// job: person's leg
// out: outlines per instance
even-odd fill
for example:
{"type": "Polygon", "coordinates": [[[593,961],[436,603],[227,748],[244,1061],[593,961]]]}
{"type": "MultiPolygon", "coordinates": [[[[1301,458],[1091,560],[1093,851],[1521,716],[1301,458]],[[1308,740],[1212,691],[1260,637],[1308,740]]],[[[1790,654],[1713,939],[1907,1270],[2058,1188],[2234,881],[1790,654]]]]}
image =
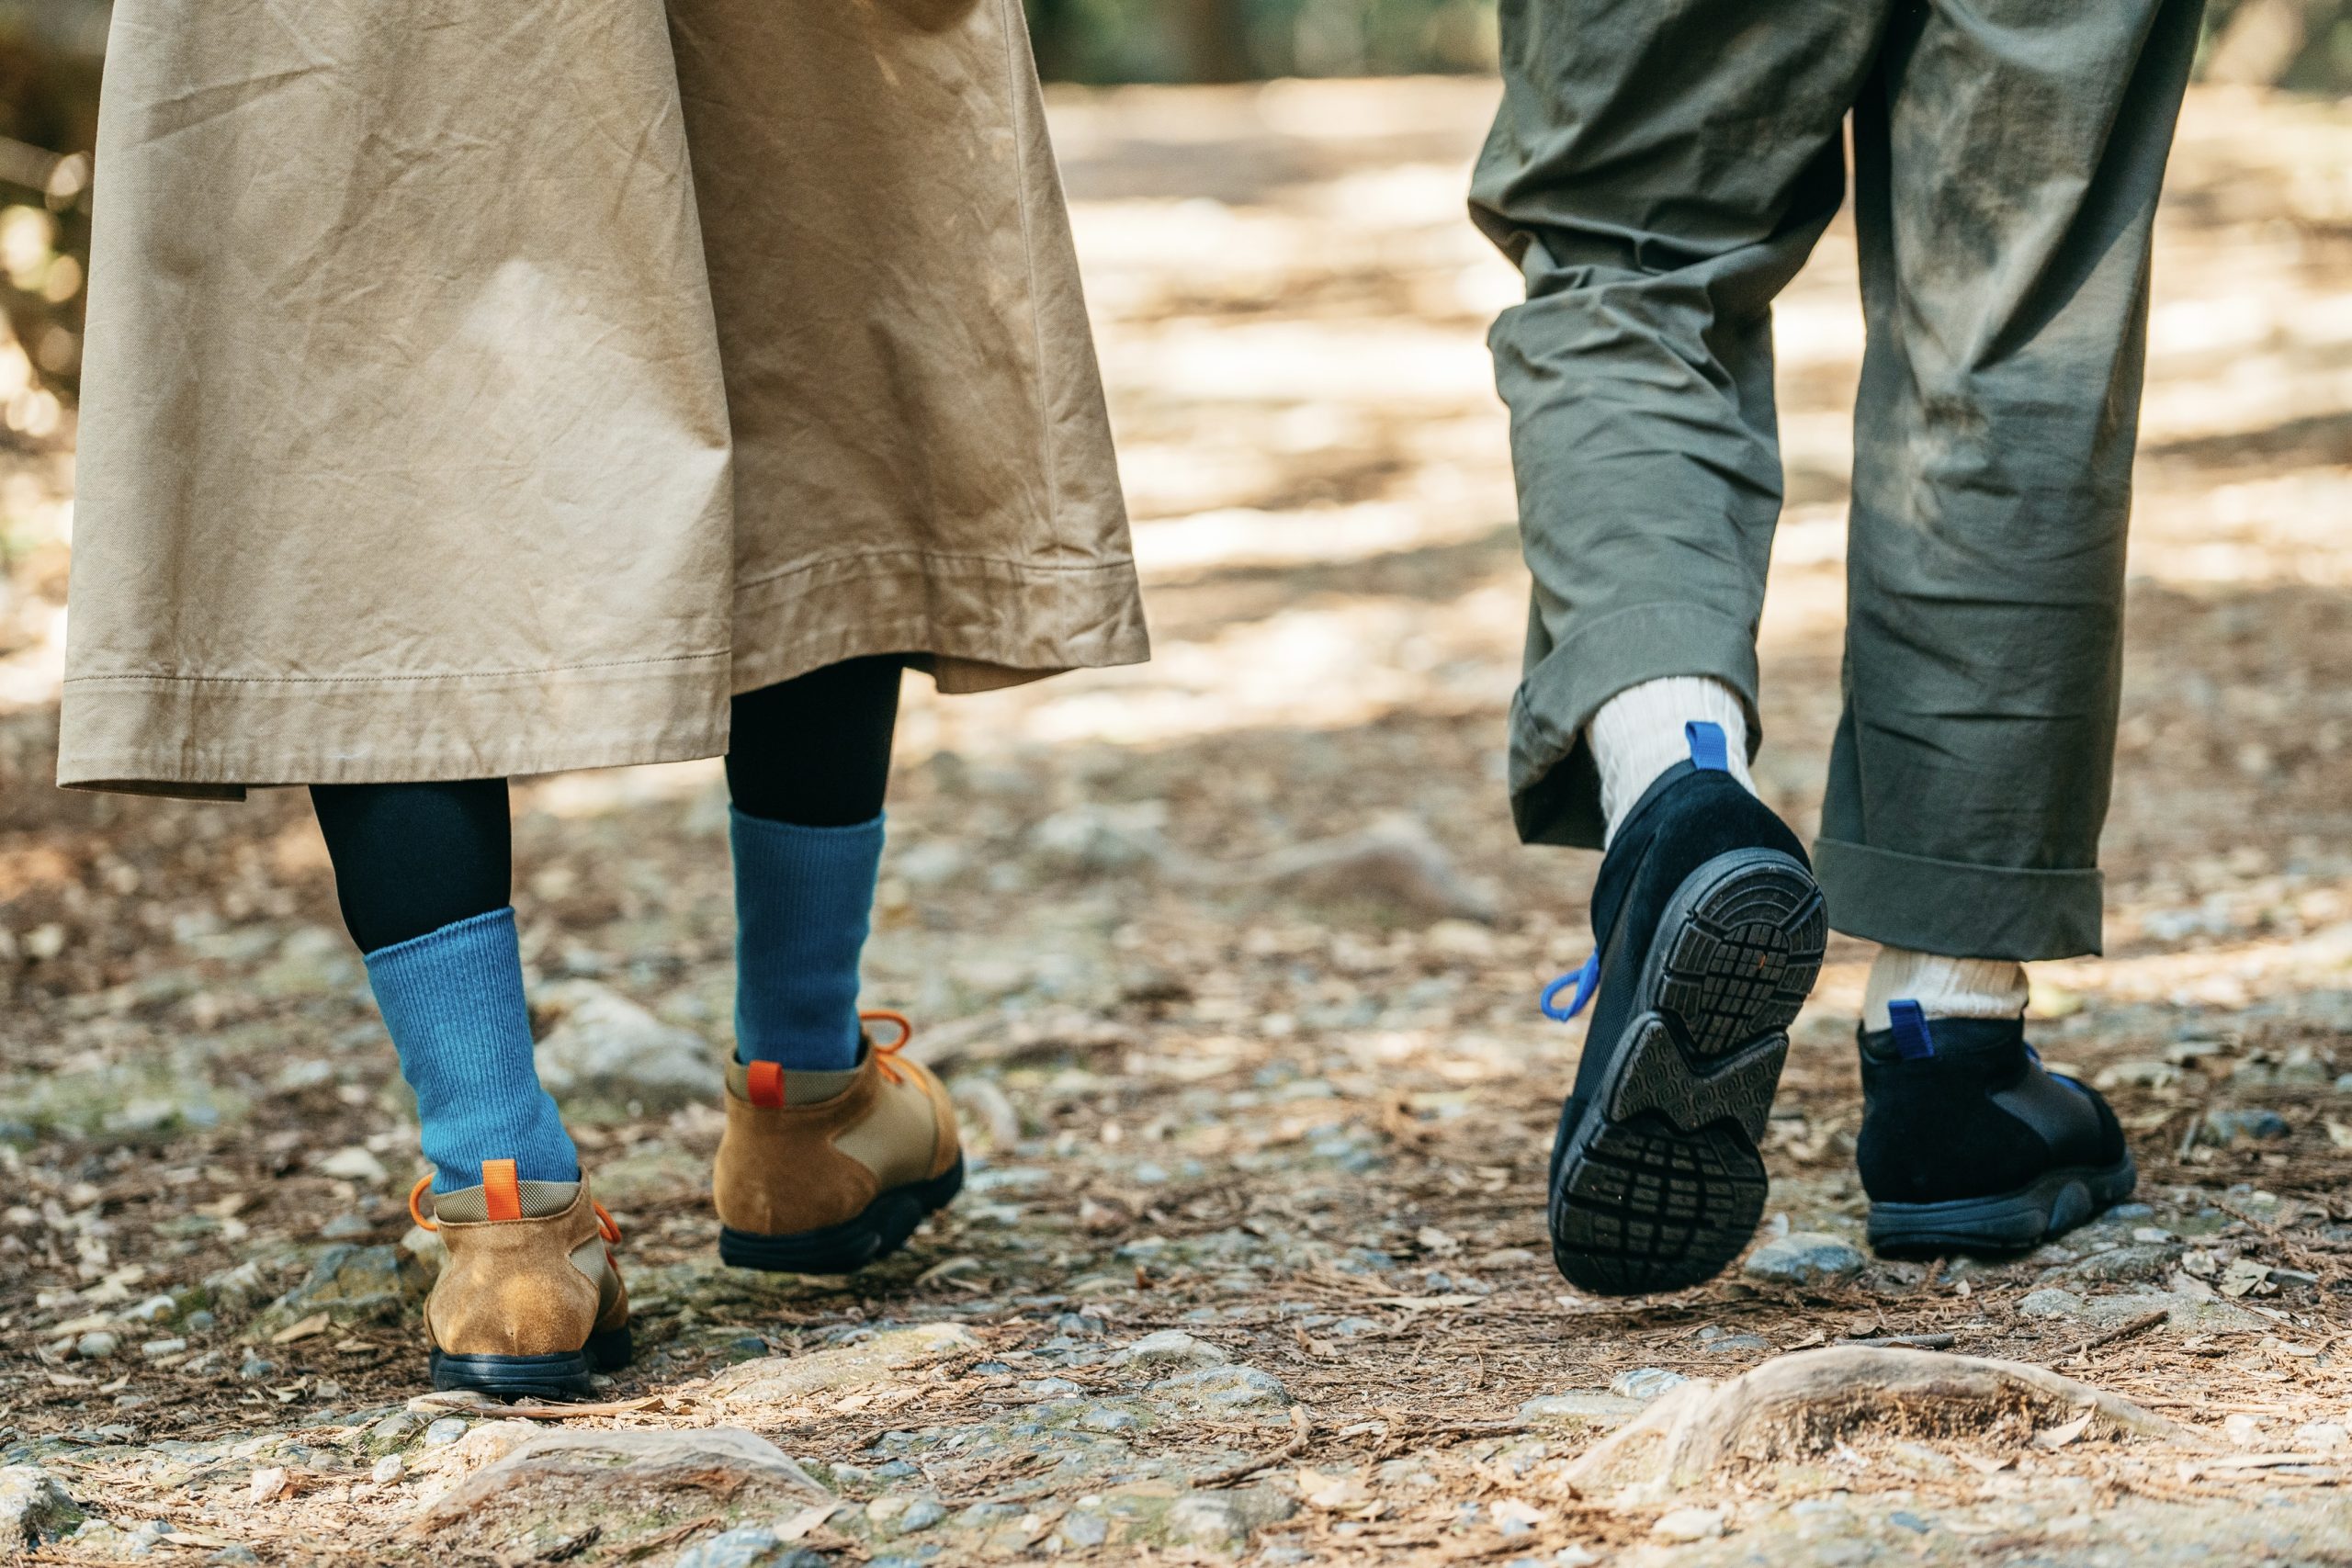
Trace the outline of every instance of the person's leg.
{"type": "Polygon", "coordinates": [[[2048,1076],[2024,1042],[2025,961],[2098,952],[2102,890],[2097,851],[2109,791],[2120,675],[2125,535],[2143,361],[2154,212],[2198,29],[2199,0],[2127,0],[2101,9],[2056,12],[2023,0],[1940,0],[1905,13],[1857,113],[1858,223],[1869,342],[1857,417],[1845,711],[1835,743],[1816,863],[1837,927],[1885,944],[1871,974],[1861,1032],[1866,1111],[1857,1154],[1881,1244],[1927,1248],[2030,1246],[2129,1193],[2132,1164],[2112,1114],[2089,1089],[2048,1076]]]}
{"type": "MultiPolygon", "coordinates": [[[[1511,716],[1510,788],[1516,822],[1526,840],[1601,847],[1607,826],[1588,727],[1611,697],[1659,677],[1706,677],[1736,695],[1749,750],[1758,743],[1754,640],[1783,486],[1774,418],[1770,305],[1837,211],[1844,191],[1842,122],[1878,44],[1879,5],[1797,0],[1756,14],[1728,6],[1627,6],[1593,0],[1506,0],[1501,12],[1505,97],[1474,178],[1473,216],[1522,270],[1528,299],[1502,314],[1490,333],[1498,387],[1510,408],[1524,548],[1534,581],[1526,671],[1511,716]]],[[[1656,728],[1668,758],[1679,757],[1680,725],[1710,714],[1665,714],[1656,728]]]]}
{"type": "Polygon", "coordinates": [[[1557,1266],[1580,1287],[1617,1294],[1684,1288],[1736,1258],[1761,1215],[1768,1183],[1758,1146],[1795,1014],[1817,973],[1826,928],[1799,840],[1747,787],[1744,762],[1757,742],[1755,640],[1782,484],[1773,414],[1770,304],[1835,213],[1843,193],[1842,120],[1878,47],[1879,6],[1843,0],[1795,0],[1756,13],[1726,4],[1643,8],[1591,0],[1505,0],[1505,97],[1474,184],[1473,212],[1525,274],[1529,295],[1491,333],[1499,388],[1510,405],[1524,547],[1534,581],[1527,669],[1510,719],[1512,809],[1524,840],[1607,848],[1591,900],[1597,951],[1568,1005],[1545,1010],[1564,1019],[1591,1003],[1590,1025],[1554,1148],[1548,1215],[1557,1266]]]}
{"type": "Polygon", "coordinates": [[[481,1184],[484,1163],[512,1160],[520,1181],[572,1182],[579,1179],[577,1154],[537,1075],[511,894],[511,840],[505,780],[312,787],[312,798],[335,872],[338,897],[348,928],[365,955],[372,987],[418,1104],[424,1150],[435,1169],[435,1190],[445,1194],[481,1184]]]}
{"type": "Polygon", "coordinates": [[[847,1272],[898,1248],[925,1215],[953,1199],[963,1172],[955,1115],[943,1089],[926,1070],[897,1055],[909,1025],[894,1039],[868,1042],[858,1012],[859,972],[884,842],[882,813],[904,660],[888,656],[852,660],[736,698],[729,758],[739,931],[736,1059],[728,1066],[727,1124],[713,1176],[723,1261],[750,1268],[818,1273],[847,1272]]]}
{"type": "Polygon", "coordinates": [[[868,931],[884,839],[883,811],[904,660],[894,655],[848,660],[735,698],[727,775],[733,802],[730,829],[738,917],[737,1058],[808,1070],[845,1070],[856,1065],[860,1036],[857,1010],[860,958],[868,931]]]}

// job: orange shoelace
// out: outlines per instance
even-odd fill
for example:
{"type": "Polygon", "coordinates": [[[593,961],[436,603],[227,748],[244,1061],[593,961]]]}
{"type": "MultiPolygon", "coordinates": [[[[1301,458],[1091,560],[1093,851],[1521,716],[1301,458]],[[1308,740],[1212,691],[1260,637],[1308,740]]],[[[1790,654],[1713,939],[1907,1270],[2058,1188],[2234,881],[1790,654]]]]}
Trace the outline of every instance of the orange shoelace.
{"type": "Polygon", "coordinates": [[[894,1010],[861,1011],[859,1018],[861,1024],[886,1022],[896,1025],[899,1032],[897,1039],[886,1044],[876,1042],[874,1046],[876,1064],[879,1072],[893,1084],[901,1084],[908,1080],[901,1075],[909,1071],[922,1072],[919,1063],[899,1059],[899,1055],[910,1040],[914,1032],[911,1022],[905,1015],[894,1010]]]}
{"type": "MultiPolygon", "coordinates": [[[[408,1209],[413,1222],[427,1232],[436,1232],[440,1227],[435,1219],[427,1216],[420,1207],[420,1200],[431,1184],[433,1177],[429,1175],[419,1179],[413,1187],[408,1198],[408,1209]]],[[[592,1198],[591,1204],[598,1223],[599,1233],[608,1245],[616,1245],[623,1239],[620,1227],[602,1203],[592,1198]]]]}

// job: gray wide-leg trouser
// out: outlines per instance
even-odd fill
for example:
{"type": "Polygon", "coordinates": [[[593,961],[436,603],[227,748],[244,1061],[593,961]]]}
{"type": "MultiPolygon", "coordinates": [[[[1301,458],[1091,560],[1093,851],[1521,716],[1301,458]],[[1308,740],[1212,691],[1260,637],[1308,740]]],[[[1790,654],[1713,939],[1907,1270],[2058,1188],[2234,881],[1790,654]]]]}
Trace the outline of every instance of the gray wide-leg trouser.
{"type": "Polygon", "coordinates": [[[2109,799],[2119,686],[2125,533],[2143,353],[2152,218],[2200,20],[2200,0],[1502,0],[1505,97],[1474,180],[1473,215],[1523,269],[1529,298],[1498,321],[1490,339],[1510,418],[1526,556],[1535,580],[1526,673],[1511,713],[1510,788],[1524,840],[1598,847],[1604,828],[1585,726],[1609,696],[1653,677],[1713,675],[1740,693],[1757,739],[1755,641],[1782,483],[1775,423],[1770,307],[1843,201],[1842,122],[1852,112],[1866,351],[1855,429],[1844,697],[1815,860],[1835,926],[1860,937],[1950,955],[2041,959],[2098,951],[2102,890],[2096,852],[2109,799]]]}

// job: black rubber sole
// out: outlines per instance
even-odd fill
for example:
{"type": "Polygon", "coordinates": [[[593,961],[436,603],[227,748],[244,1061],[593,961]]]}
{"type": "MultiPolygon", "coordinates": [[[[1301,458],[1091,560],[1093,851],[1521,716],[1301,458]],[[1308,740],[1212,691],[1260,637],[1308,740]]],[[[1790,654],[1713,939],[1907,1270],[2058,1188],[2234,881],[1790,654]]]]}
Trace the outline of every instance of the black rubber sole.
{"type": "Polygon", "coordinates": [[[582,1351],[528,1356],[449,1354],[435,1348],[428,1355],[432,1382],[435,1391],[473,1390],[502,1397],[563,1401],[583,1399],[594,1393],[592,1374],[616,1371],[627,1366],[634,1354],[631,1329],[626,1323],[616,1329],[591,1335],[582,1351]]]}
{"type": "Polygon", "coordinates": [[[1640,1003],[1620,1041],[1587,1041],[1586,1050],[1611,1050],[1612,1062],[1599,1094],[1562,1128],[1548,1209],[1555,1264],[1570,1282],[1597,1295],[1637,1295],[1686,1289],[1715,1276],[1745,1249],[1761,1218],[1769,1186],[1758,1147],[1788,1047],[1787,1031],[1817,977],[1826,942],[1826,908],[1819,890],[1801,863],[1774,850],[1747,850],[1716,856],[1686,879],[1662,917],[1641,980],[1640,1003]]]}
{"type": "Polygon", "coordinates": [[[855,1218],[833,1225],[795,1235],[769,1235],[721,1227],[718,1247],[722,1261],[728,1265],[766,1271],[814,1274],[847,1274],[898,1251],[927,1215],[945,1206],[960,1192],[966,1175],[960,1154],[955,1165],[937,1179],[891,1189],[877,1195],[855,1218]]]}
{"type": "Polygon", "coordinates": [[[2029,1249],[2084,1224],[2106,1209],[2129,1198],[2136,1187],[2136,1167],[2128,1151],[2117,1165],[2102,1169],[2074,1168],[2052,1171],[2014,1192],[1991,1197],[1929,1203],[1871,1203],[1867,1235],[1873,1248],[1889,1253],[2013,1252],[2029,1249]]]}

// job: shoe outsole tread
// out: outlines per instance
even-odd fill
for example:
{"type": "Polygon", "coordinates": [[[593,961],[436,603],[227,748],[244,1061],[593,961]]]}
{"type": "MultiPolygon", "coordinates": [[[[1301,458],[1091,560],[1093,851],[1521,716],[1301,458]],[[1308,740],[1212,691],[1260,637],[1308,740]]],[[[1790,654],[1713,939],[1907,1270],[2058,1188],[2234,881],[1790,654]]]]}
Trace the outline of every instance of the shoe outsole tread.
{"type": "Polygon", "coordinates": [[[1874,1249],[1890,1254],[1993,1253],[2026,1251],[2086,1222],[2099,1213],[2130,1198],[2136,1187],[2136,1167],[2128,1150],[2118,1163],[2103,1169],[2071,1168],[2050,1171],[2014,1191],[1986,1197],[1921,1203],[1873,1202],[1869,1213],[1868,1237],[1874,1249]]]}
{"type": "MultiPolygon", "coordinates": [[[[1826,908],[1813,879],[1798,861],[1773,850],[1750,850],[1719,855],[1688,877],[1662,917],[1642,979],[1643,994],[1600,1092],[1572,1128],[1553,1186],[1550,1214],[1555,1262],[1571,1283],[1601,1295],[1638,1295],[1689,1288],[1718,1274],[1752,1239],[1770,1186],[1758,1147],[1787,1051],[1786,1032],[1817,976],[1826,942],[1826,908]]],[[[1585,1049],[1611,1049],[1614,1043],[1589,1041],[1585,1049]]]]}
{"type": "Polygon", "coordinates": [[[616,1329],[592,1334],[581,1351],[522,1356],[447,1353],[436,1348],[429,1352],[429,1371],[435,1391],[473,1390],[497,1396],[560,1402],[584,1399],[594,1393],[594,1374],[617,1371],[628,1365],[633,1354],[633,1337],[628,1324],[616,1329]]]}

